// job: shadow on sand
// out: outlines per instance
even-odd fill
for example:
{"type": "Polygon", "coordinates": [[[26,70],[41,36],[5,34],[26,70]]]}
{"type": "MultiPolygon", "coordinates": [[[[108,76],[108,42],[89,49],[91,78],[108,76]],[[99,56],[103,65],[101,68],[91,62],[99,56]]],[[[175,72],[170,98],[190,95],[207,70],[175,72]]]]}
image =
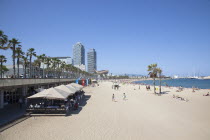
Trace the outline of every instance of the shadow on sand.
{"type": "Polygon", "coordinates": [[[91,97],[91,95],[84,95],[83,99],[79,102],[79,106],[77,110],[71,110],[65,115],[67,116],[71,116],[73,114],[79,114],[79,113],[82,109],[87,103],[87,102],[91,97]]]}
{"type": "Polygon", "coordinates": [[[163,91],[162,90],[161,95],[166,94],[167,94],[171,91],[163,91]]]}

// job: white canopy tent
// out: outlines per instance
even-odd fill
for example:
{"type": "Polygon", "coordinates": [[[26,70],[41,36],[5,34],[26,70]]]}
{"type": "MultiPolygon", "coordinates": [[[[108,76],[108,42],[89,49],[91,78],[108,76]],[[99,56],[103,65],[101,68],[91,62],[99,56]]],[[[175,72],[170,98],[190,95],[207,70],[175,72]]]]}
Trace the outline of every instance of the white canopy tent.
{"type": "Polygon", "coordinates": [[[66,87],[73,91],[75,94],[78,90],[79,92],[79,89],[74,87],[73,86],[69,84],[70,85],[66,85],[66,87]]]}
{"type": "Polygon", "coordinates": [[[64,100],[70,95],[72,94],[69,92],[64,91],[64,90],[54,88],[50,88],[45,90],[44,90],[36,94],[29,97],[28,98],[28,99],[39,98],[54,99],[64,100]]]}
{"type": "Polygon", "coordinates": [[[77,89],[77,90],[81,90],[83,87],[84,86],[74,83],[70,83],[72,84],[68,84],[70,85],[77,89]]]}
{"type": "Polygon", "coordinates": [[[70,95],[72,95],[76,92],[76,88],[75,90],[72,86],[72,88],[64,85],[60,85],[60,86],[55,87],[55,89],[59,89],[64,91],[68,93],[70,93],[70,95]]]}

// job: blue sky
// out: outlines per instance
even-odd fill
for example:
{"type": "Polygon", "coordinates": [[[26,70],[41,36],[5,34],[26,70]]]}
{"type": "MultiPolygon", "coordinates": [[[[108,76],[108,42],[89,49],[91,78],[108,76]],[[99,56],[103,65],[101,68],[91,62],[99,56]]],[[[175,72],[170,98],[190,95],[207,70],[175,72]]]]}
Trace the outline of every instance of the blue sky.
{"type": "MultiPolygon", "coordinates": [[[[118,74],[132,73],[137,74],[147,74],[147,66],[152,63],[157,63],[162,68],[165,75],[188,75],[198,73],[201,75],[210,75],[210,0],[73,0],[0,0],[0,11],[1,15],[0,24],[0,30],[2,30],[11,38],[16,38],[20,40],[25,51],[29,48],[35,48],[37,54],[41,54],[45,53],[49,56],[72,56],[72,47],[76,42],[80,42],[84,44],[86,51],[91,48],[96,48],[98,59],[98,69],[108,69],[111,73],[118,74]]],[[[11,55],[11,51],[1,51],[1,54],[5,55],[9,58],[11,55]]],[[[11,64],[11,59],[7,62],[11,64]]]]}

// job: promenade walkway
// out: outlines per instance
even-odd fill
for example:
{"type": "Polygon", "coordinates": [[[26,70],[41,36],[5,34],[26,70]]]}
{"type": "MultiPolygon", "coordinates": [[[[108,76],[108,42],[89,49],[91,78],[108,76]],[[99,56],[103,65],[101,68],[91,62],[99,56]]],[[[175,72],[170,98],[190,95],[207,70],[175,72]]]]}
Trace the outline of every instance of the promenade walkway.
{"type": "Polygon", "coordinates": [[[24,104],[22,108],[20,108],[18,104],[14,104],[12,105],[7,105],[5,108],[1,109],[0,110],[0,128],[6,124],[15,120],[21,117],[26,113],[24,104]]]}

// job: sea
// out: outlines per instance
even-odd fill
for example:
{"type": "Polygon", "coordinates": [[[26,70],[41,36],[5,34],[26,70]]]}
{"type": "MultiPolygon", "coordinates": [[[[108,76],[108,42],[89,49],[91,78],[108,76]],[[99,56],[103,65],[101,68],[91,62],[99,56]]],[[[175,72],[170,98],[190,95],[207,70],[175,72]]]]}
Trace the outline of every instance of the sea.
{"type": "MultiPolygon", "coordinates": [[[[177,87],[181,86],[187,88],[191,88],[193,87],[203,89],[210,89],[210,79],[169,79],[165,80],[162,80],[161,85],[164,86],[168,85],[169,86],[177,87]]],[[[145,80],[143,81],[137,81],[134,83],[140,83],[149,85],[153,85],[153,80],[145,80]]],[[[155,84],[158,85],[159,85],[159,79],[156,79],[155,84]]]]}

